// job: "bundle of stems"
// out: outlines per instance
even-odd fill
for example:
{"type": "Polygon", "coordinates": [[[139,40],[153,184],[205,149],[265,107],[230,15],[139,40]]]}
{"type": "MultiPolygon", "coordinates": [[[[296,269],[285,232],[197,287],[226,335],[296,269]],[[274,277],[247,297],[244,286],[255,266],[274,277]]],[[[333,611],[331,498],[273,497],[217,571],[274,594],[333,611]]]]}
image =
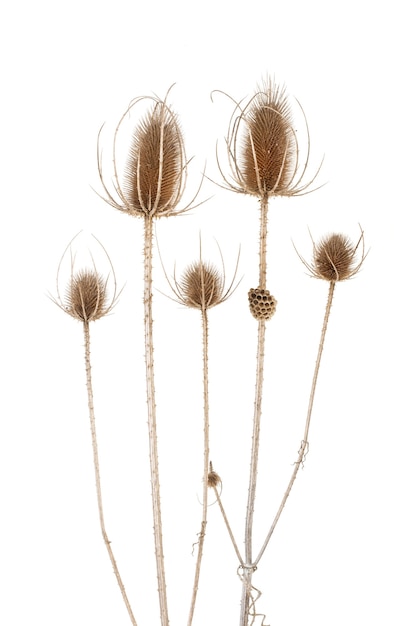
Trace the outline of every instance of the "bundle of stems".
{"type": "MultiPolygon", "coordinates": [[[[222,253],[220,269],[203,259],[201,241],[199,259],[188,266],[178,281],[174,273],[173,283],[164,272],[177,302],[200,311],[202,327],[203,407],[203,485],[202,510],[194,577],[187,626],[193,623],[201,570],[208,517],[208,489],[212,488],[239,563],[238,571],[242,584],[239,626],[252,626],[261,615],[255,605],[262,593],[253,585],[252,579],[272,536],[309,447],[309,435],[314,399],[327,329],[336,283],[350,279],[360,270],[365,256],[363,230],[356,244],[343,234],[332,233],[313,243],[312,261],[308,262],[299,255],[311,276],[328,282],[329,288],[311,386],[302,439],[289,481],[269,530],[260,548],[254,551],[253,533],[255,502],[257,487],[267,326],[276,312],[277,300],[268,288],[267,258],[268,214],[271,199],[278,196],[291,197],[310,193],[321,167],[308,179],[307,174],[310,152],[310,137],[306,121],[307,141],[303,165],[292,117],[292,112],[285,90],[268,77],[244,106],[235,100],[226,140],[227,159],[232,172],[227,176],[220,166],[224,187],[233,192],[255,197],[259,204],[259,237],[258,286],[249,289],[249,311],[257,322],[257,342],[251,455],[245,520],[244,551],[240,550],[221,498],[221,480],[210,461],[208,360],[209,340],[208,310],[228,300],[236,287],[238,259],[230,285],[226,287],[225,270],[222,253]]],[[[179,120],[167,103],[169,91],[164,100],[155,97],[134,99],[118,121],[113,140],[112,192],[104,177],[99,133],[97,145],[98,170],[103,190],[102,199],[122,213],[143,219],[143,289],[147,414],[155,553],[161,626],[169,626],[165,572],[157,436],[153,335],[152,278],[154,223],[157,218],[179,215],[194,206],[199,189],[190,203],[180,209],[186,182],[188,165],[179,120]],[[134,128],[123,174],[120,174],[117,148],[120,129],[133,110],[142,103],[150,103],[150,107],[134,128]]],[[[111,311],[118,297],[116,290],[109,296],[108,281],[97,271],[93,260],[93,266],[76,273],[72,262],[70,279],[64,298],[58,293],[56,302],[66,312],[83,324],[87,389],[98,507],[102,534],[131,623],[137,625],[105,528],[90,362],[90,322],[99,319],[111,311]]]]}

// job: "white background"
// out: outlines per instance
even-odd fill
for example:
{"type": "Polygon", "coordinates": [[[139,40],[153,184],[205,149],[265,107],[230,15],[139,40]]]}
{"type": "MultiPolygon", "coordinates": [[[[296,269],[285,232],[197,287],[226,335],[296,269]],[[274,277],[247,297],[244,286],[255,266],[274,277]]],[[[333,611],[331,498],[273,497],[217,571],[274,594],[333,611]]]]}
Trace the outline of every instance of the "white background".
{"type": "MultiPolygon", "coordinates": [[[[212,89],[224,90],[237,99],[249,96],[268,72],[302,103],[310,124],[313,169],[326,154],[319,181],[328,184],[309,196],[272,202],[269,227],[269,287],[280,303],[268,332],[259,486],[255,515],[255,549],[261,543],[285,489],[300,442],[326,295],[326,285],[308,277],[291,244],[310,258],[308,227],[316,238],[329,231],[341,231],[356,239],[362,224],[370,252],[359,276],[336,289],[310,435],[310,451],[270,546],[253,581],[264,592],[258,607],[272,626],[416,624],[416,496],[415,440],[416,436],[415,172],[416,166],[415,23],[410,2],[266,2],[134,2],[130,0],[60,3],[41,0],[3,5],[1,20],[2,95],[0,101],[1,198],[0,265],[2,286],[0,468],[1,501],[0,622],[6,626],[37,624],[44,626],[111,626],[129,623],[99,531],[84,378],[82,327],[51,304],[46,292],[54,292],[57,264],[68,241],[81,229],[98,237],[111,256],[122,293],[114,314],[92,326],[93,373],[108,532],[139,624],[159,624],[150,505],[141,303],[142,223],[121,215],[101,201],[90,188],[99,188],[95,159],[97,130],[107,120],[108,135],[132,97],[154,93],[162,97],[173,82],[170,103],[180,116],[191,166],[187,195],[191,198],[206,162],[209,175],[219,181],[214,145],[225,137],[232,104],[221,95],[209,100],[212,89]]],[[[214,197],[187,216],[160,221],[157,233],[168,274],[197,258],[200,229],[206,257],[218,262],[217,239],[224,253],[228,277],[232,277],[238,246],[243,246],[238,274],[244,278],[233,298],[210,313],[211,459],[223,480],[223,500],[242,550],[253,406],[256,324],[247,310],[246,293],[257,281],[258,210],[256,200],[233,194],[205,182],[200,197],[214,197]]],[[[155,293],[156,376],[166,565],[171,625],[186,624],[195,556],[191,554],[200,523],[202,412],[199,315],[155,293]]],[[[237,562],[216,506],[211,506],[195,625],[238,624],[240,597],[237,562]]],[[[168,289],[156,257],[155,285],[164,292],[168,289]]]]}

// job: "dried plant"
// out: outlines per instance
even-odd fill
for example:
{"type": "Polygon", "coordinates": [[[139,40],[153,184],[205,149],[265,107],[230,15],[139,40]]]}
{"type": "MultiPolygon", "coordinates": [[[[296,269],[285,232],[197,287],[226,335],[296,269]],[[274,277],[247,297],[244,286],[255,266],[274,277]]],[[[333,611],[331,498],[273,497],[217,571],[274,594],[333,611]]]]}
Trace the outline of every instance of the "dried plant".
{"type": "Polygon", "coordinates": [[[106,529],[102,493],[95,413],[91,367],[91,349],[90,322],[99,320],[112,310],[118,298],[117,287],[113,266],[104,247],[100,245],[104,251],[110,264],[113,281],[113,294],[109,290],[108,285],[109,281],[99,274],[92,257],[92,267],[82,269],[74,273],[75,257],[72,252],[72,246],[75,236],[68,245],[62,256],[58,267],[56,283],[57,287],[57,297],[52,299],[63,311],[75,319],[83,323],[84,343],[84,351],[88,405],[92,442],[95,476],[96,492],[102,536],[128,613],[133,626],[138,626],[130,604],[106,529]],[[61,298],[59,287],[61,267],[67,251],[70,250],[71,271],[64,298],[61,298]]]}
{"type": "MultiPolygon", "coordinates": [[[[267,77],[248,102],[233,100],[234,108],[227,132],[226,148],[230,174],[225,174],[216,156],[225,189],[254,196],[258,200],[260,215],[259,238],[258,286],[248,289],[249,310],[257,324],[257,341],[252,438],[243,548],[241,553],[222,500],[222,481],[210,462],[208,361],[209,341],[208,311],[229,299],[241,281],[236,281],[239,254],[231,281],[227,286],[224,260],[220,249],[221,267],[203,259],[200,236],[199,258],[187,266],[178,279],[174,268],[173,277],[169,278],[162,263],[163,271],[172,293],[169,297],[184,306],[201,312],[202,327],[203,401],[203,497],[197,556],[187,626],[193,625],[208,519],[208,489],[213,490],[238,562],[237,572],[242,584],[239,626],[265,625],[265,615],[256,609],[262,592],[253,585],[253,577],[268,546],[309,448],[309,435],[313,406],[326,335],[336,284],[354,277],[360,270],[366,256],[363,229],[355,245],[345,234],[331,233],[314,243],[310,263],[297,253],[312,277],[325,280],[329,287],[301,442],[287,487],[260,549],[254,551],[253,528],[258,472],[267,324],[272,323],[277,307],[277,299],[267,287],[267,225],[270,198],[300,196],[315,190],[313,185],[321,168],[321,163],[312,176],[307,176],[310,154],[310,136],[306,121],[306,145],[300,147],[294,127],[292,108],[285,89],[267,77]]],[[[103,190],[101,197],[111,206],[128,215],[143,218],[144,262],[144,286],[143,290],[147,412],[155,553],[161,626],[169,626],[162,533],[162,521],[158,459],[153,337],[152,278],[154,218],[175,216],[191,209],[197,194],[190,203],[180,208],[186,184],[188,163],[178,117],[167,104],[169,90],[165,99],[140,97],[132,101],[119,120],[114,133],[110,182],[106,180],[100,143],[102,128],[97,139],[98,171],[103,190]],[[123,127],[140,105],[150,101],[151,106],[134,126],[125,159],[119,159],[119,136],[123,127]]],[[[101,530],[131,622],[136,624],[105,529],[91,378],[89,323],[105,316],[113,309],[118,297],[113,267],[106,278],[98,272],[92,258],[92,267],[75,270],[75,258],[71,253],[71,271],[65,294],[61,297],[57,282],[56,304],[69,315],[83,323],[88,399],[101,530]]]]}

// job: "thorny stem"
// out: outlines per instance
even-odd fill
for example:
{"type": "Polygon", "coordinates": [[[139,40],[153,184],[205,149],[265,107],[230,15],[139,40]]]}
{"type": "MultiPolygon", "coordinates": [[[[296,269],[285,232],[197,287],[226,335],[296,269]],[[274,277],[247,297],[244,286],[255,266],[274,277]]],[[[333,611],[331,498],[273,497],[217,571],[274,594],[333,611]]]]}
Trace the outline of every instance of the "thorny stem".
{"type": "Polygon", "coordinates": [[[133,613],[124,587],[112,549],[110,540],[108,538],[105,526],[101,487],[98,450],[97,438],[96,431],[92,381],[91,370],[90,347],[90,339],[89,322],[85,321],[83,325],[84,334],[85,356],[86,380],[88,396],[88,403],[93,452],[95,475],[96,491],[100,522],[102,535],[117,581],[119,587],[132,624],[138,626],[133,613]]]}
{"type": "Polygon", "coordinates": [[[327,303],[325,311],[318,351],[316,361],[312,382],[303,438],[298,452],[298,456],[295,462],[293,471],[287,488],[284,494],[281,504],[259,554],[254,562],[254,567],[258,564],[268,544],[283,510],[296,478],[300,467],[303,463],[305,456],[308,451],[308,438],[312,412],[319,371],[324,344],[335,288],[335,281],[329,282],[329,289],[327,303]]]}
{"type": "Polygon", "coordinates": [[[203,553],[203,549],[207,523],[208,497],[209,448],[209,404],[208,381],[208,322],[207,309],[202,307],[203,349],[203,379],[204,411],[204,450],[203,473],[203,499],[201,529],[199,534],[198,549],[191,603],[187,626],[191,626],[193,619],[197,595],[203,553]]]}
{"type": "MultiPolygon", "coordinates": [[[[251,460],[245,528],[245,566],[242,576],[242,592],[241,605],[240,626],[247,626],[251,597],[250,592],[253,569],[252,564],[252,540],[254,507],[256,491],[258,461],[259,453],[260,427],[262,408],[263,382],[264,376],[265,336],[265,320],[258,320],[258,334],[256,380],[253,425],[251,460]]],[[[261,212],[260,219],[259,269],[259,288],[266,289],[266,255],[268,196],[261,198],[260,207],[261,212]]]]}
{"type": "Polygon", "coordinates": [[[152,216],[145,216],[144,221],[144,311],[146,382],[148,417],[149,450],[151,479],[152,501],[155,553],[157,573],[161,626],[169,626],[163,547],[161,510],[157,439],[155,389],[154,374],[153,341],[152,296],[152,251],[153,225],[152,216]]]}

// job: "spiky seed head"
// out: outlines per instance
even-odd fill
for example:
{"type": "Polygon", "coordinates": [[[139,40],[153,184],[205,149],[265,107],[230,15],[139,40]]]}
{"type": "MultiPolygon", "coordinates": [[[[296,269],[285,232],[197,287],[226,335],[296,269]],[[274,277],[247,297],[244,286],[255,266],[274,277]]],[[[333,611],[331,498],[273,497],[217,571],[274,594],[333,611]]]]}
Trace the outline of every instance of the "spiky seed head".
{"type": "Polygon", "coordinates": [[[268,320],[272,318],[276,311],[277,305],[277,301],[269,290],[258,288],[251,288],[248,293],[249,305],[251,313],[256,320],[268,320]]]}
{"type": "Polygon", "coordinates": [[[182,301],[187,306],[204,310],[217,305],[223,300],[224,277],[214,266],[206,262],[200,260],[187,267],[182,276],[179,285],[182,301]]]}
{"type": "Polygon", "coordinates": [[[276,86],[269,79],[253,98],[245,116],[246,128],[243,144],[241,172],[244,184],[247,192],[259,196],[269,196],[285,194],[293,177],[296,148],[295,136],[292,127],[291,113],[285,90],[276,86]]]}
{"type": "Polygon", "coordinates": [[[359,264],[355,263],[356,253],[361,240],[363,240],[363,232],[356,246],[347,236],[338,233],[334,233],[324,237],[316,246],[314,243],[313,258],[313,262],[311,266],[312,272],[315,277],[330,281],[342,281],[350,278],[357,273],[364,259],[364,253],[359,264]]]}
{"type": "Polygon", "coordinates": [[[147,115],[137,126],[133,134],[126,166],[123,192],[129,208],[133,212],[139,215],[153,214],[157,216],[169,214],[174,210],[182,191],[183,157],[183,140],[177,118],[171,111],[164,102],[158,101],[147,115]]]}
{"type": "Polygon", "coordinates": [[[96,321],[102,317],[109,311],[108,302],[107,287],[106,282],[102,276],[91,270],[85,269],[72,276],[66,290],[64,298],[64,310],[73,317],[84,322],[96,321]]]}
{"type": "Polygon", "coordinates": [[[211,469],[209,473],[208,474],[207,479],[208,487],[210,488],[214,488],[218,486],[221,482],[221,478],[220,477],[216,472],[211,469]]]}

